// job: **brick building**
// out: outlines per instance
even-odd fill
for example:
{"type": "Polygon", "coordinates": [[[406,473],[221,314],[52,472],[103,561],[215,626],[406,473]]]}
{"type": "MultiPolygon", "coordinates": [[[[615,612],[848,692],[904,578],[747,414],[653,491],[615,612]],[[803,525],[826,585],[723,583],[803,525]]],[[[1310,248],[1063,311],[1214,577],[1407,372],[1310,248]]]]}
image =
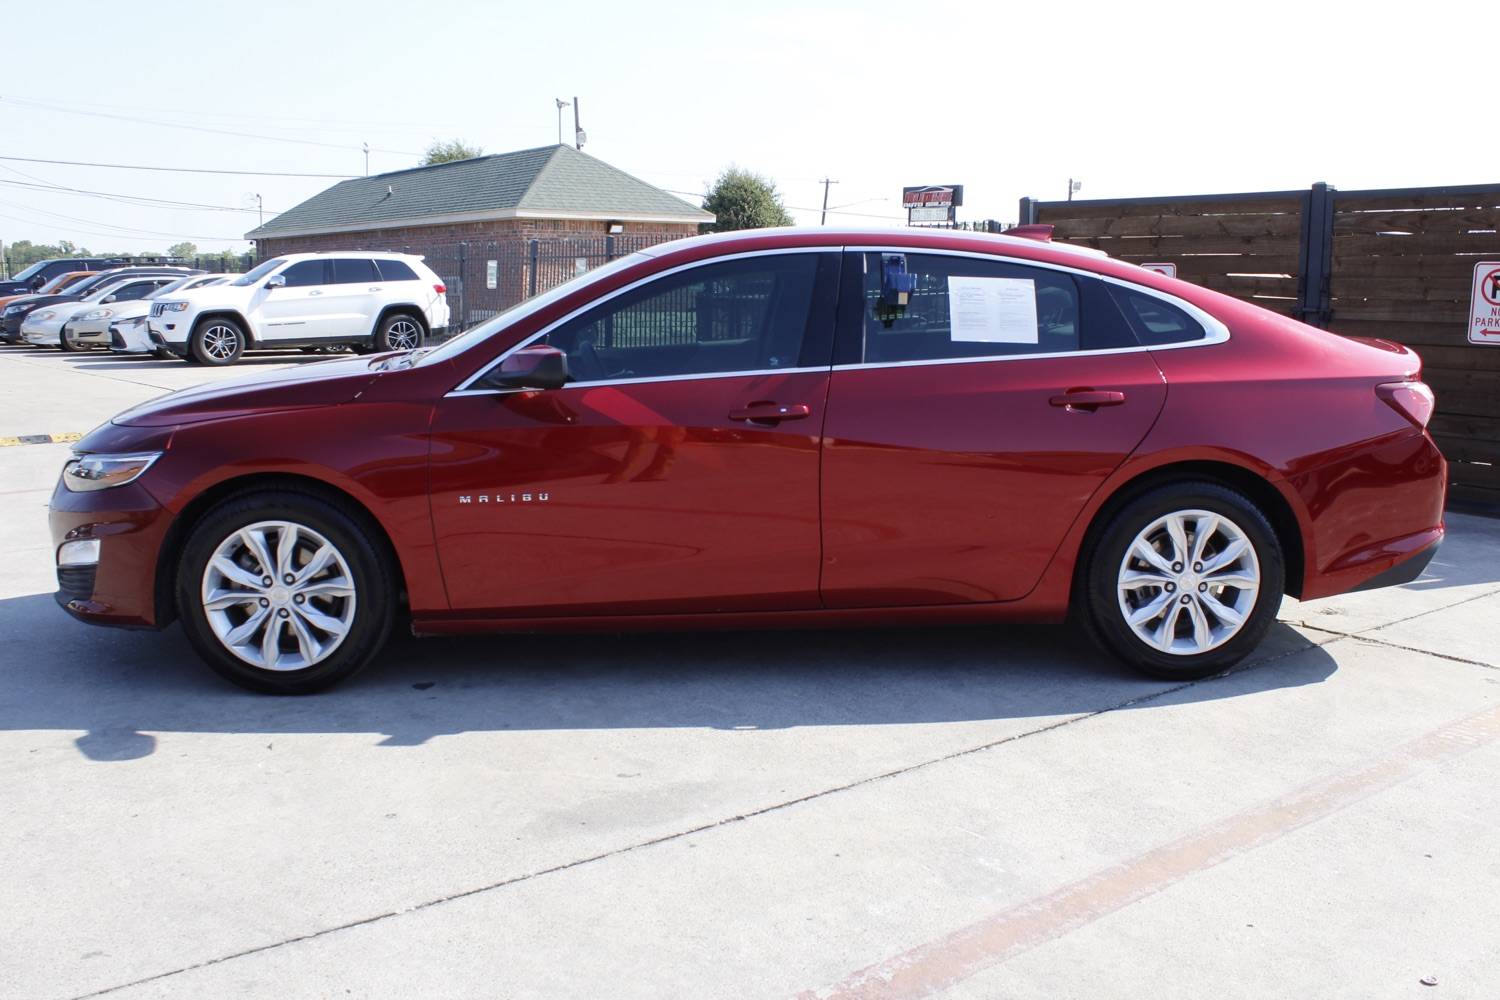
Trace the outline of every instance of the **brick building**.
{"type": "Polygon", "coordinates": [[[697,233],[699,223],[713,222],[713,215],[572,147],[562,144],[398,171],[341,182],[248,232],[260,259],[293,252],[348,250],[394,250],[419,254],[449,282],[450,299],[461,326],[481,319],[621,253],[697,233]]]}

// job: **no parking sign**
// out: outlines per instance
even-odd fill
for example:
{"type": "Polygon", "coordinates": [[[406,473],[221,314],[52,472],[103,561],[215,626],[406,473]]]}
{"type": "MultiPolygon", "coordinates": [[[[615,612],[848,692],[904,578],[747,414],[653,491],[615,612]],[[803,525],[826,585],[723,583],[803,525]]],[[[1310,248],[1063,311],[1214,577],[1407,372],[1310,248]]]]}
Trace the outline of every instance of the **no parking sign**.
{"type": "Polygon", "coordinates": [[[1479,262],[1475,267],[1471,300],[1471,317],[1469,322],[1468,339],[1472,343],[1500,345],[1500,262],[1479,262]]]}

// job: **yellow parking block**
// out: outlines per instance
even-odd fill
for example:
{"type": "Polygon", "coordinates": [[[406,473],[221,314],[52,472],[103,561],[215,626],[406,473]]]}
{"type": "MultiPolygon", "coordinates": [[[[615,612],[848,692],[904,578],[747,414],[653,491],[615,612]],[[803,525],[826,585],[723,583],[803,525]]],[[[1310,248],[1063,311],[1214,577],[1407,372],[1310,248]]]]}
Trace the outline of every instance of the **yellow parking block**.
{"type": "Polygon", "coordinates": [[[34,444],[65,443],[80,440],[83,434],[74,432],[69,433],[42,435],[24,435],[12,437],[0,436],[0,447],[5,447],[34,444]]]}

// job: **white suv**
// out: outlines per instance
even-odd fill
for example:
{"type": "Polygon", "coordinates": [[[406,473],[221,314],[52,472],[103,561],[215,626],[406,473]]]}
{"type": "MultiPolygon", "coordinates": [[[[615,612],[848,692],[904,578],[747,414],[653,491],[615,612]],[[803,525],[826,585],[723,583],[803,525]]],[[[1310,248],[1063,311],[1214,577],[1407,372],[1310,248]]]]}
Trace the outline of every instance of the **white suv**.
{"type": "Polygon", "coordinates": [[[202,364],[225,365],[236,362],[245,351],[347,346],[357,350],[399,350],[415,348],[450,322],[445,284],[418,256],[395,253],[350,252],[286,255],[268,260],[231,282],[155,299],[148,322],[153,347],[202,364]]]}

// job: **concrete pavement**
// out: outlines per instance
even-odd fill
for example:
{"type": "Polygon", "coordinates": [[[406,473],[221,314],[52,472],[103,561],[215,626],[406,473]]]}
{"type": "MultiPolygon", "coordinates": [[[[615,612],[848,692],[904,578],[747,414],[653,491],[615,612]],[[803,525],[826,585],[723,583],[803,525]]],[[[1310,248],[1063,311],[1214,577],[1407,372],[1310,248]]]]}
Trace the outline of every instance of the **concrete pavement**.
{"type": "MultiPolygon", "coordinates": [[[[373,668],[334,692],[305,700],[256,697],[223,684],[195,659],[179,632],[121,633],[76,624],[54,606],[44,507],[66,445],[0,447],[0,798],[7,818],[0,830],[0,998],[633,997],[1492,997],[1500,988],[1500,522],[1458,514],[1430,571],[1410,586],[1302,604],[1290,600],[1257,656],[1227,676],[1181,686],[1135,678],[1062,627],[626,636],[515,636],[397,641],[373,668]]],[[[0,437],[83,432],[129,402],[212,372],[184,364],[0,349],[0,437]]]]}

